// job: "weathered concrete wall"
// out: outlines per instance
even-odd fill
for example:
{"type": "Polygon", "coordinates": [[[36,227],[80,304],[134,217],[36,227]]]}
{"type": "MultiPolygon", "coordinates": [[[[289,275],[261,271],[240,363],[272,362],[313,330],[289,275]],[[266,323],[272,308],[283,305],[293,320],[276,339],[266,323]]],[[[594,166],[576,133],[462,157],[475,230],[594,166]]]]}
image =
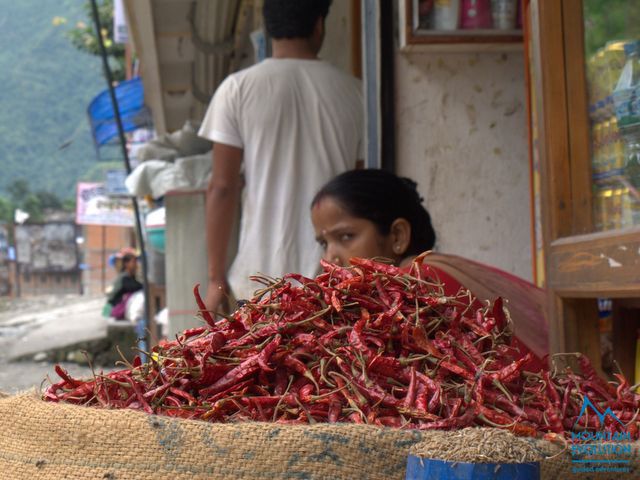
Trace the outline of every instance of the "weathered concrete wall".
{"type": "Polygon", "coordinates": [[[351,0],[339,0],[332,3],[325,25],[326,31],[322,50],[319,54],[320,57],[347,72],[352,74],[351,43],[351,29],[352,25],[351,16],[351,0]]]}
{"type": "Polygon", "coordinates": [[[437,250],[447,253],[453,253],[493,265],[528,279],[532,278],[529,168],[526,117],[526,97],[523,53],[396,53],[397,172],[419,182],[419,189],[432,216],[438,236],[437,250]]]}
{"type": "Polygon", "coordinates": [[[194,284],[201,284],[200,292],[204,297],[208,280],[205,223],[205,196],[203,191],[198,191],[165,196],[166,218],[166,299],[169,312],[169,322],[168,337],[172,338],[183,330],[201,325],[202,321],[197,318],[198,312],[193,293],[194,284]]]}

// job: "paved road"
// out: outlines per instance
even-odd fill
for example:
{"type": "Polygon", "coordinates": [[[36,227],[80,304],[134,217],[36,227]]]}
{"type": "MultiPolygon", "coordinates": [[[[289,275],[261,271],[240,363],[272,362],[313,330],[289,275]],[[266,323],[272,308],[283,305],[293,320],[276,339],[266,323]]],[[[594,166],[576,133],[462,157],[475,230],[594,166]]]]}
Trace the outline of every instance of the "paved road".
{"type": "MultiPolygon", "coordinates": [[[[49,378],[54,382],[60,381],[54,370],[54,364],[46,362],[23,361],[19,362],[6,362],[0,361],[0,392],[12,394],[27,390],[34,388],[38,389],[42,386],[44,390],[50,383],[49,378]]],[[[73,363],[60,363],[70,374],[76,378],[87,379],[92,378],[92,373],[90,368],[73,363]]]]}
{"type": "MultiPolygon", "coordinates": [[[[106,336],[106,320],[100,315],[104,300],[100,297],[83,297],[76,295],[70,296],[46,296],[23,299],[0,301],[0,392],[13,393],[35,387],[39,388],[43,381],[48,385],[47,376],[56,382],[58,378],[54,371],[54,364],[38,360],[45,357],[44,352],[81,342],[106,336]],[[26,361],[11,361],[17,357],[26,358],[26,361]]],[[[90,367],[66,362],[61,364],[65,368],[73,375],[82,378],[90,378],[92,374],[90,367]]]]}

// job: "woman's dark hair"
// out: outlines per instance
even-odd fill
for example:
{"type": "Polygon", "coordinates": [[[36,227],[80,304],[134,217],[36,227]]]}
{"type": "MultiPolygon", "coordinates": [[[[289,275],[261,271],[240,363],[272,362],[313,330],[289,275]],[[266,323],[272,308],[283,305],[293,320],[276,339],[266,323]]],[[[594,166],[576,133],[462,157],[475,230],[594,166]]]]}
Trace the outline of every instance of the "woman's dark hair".
{"type": "Polygon", "coordinates": [[[436,235],[432,225],[430,215],[422,204],[422,199],[418,193],[416,183],[408,178],[399,177],[392,173],[383,170],[373,169],[349,171],[335,177],[322,187],[312,201],[312,207],[319,203],[323,198],[329,197],[333,199],[352,216],[369,220],[375,224],[380,234],[389,235],[392,223],[399,218],[405,218],[411,225],[411,239],[406,255],[416,255],[433,248],[436,240],[436,235]]]}
{"type": "Polygon", "coordinates": [[[273,39],[292,38],[309,38],[312,34],[318,18],[326,19],[332,0],[264,0],[263,13],[266,31],[273,39]]]}

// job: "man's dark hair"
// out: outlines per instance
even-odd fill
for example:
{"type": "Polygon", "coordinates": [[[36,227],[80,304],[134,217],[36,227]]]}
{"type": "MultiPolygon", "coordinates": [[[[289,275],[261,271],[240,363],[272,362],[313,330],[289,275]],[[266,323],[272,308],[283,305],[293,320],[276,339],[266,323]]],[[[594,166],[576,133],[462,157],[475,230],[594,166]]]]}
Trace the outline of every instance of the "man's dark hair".
{"type": "Polygon", "coordinates": [[[373,169],[349,171],[335,177],[331,180],[317,193],[312,202],[312,207],[328,196],[335,201],[351,215],[357,218],[362,218],[373,222],[381,235],[389,235],[392,223],[399,218],[405,218],[411,226],[411,240],[405,255],[417,255],[425,251],[433,249],[436,239],[436,235],[432,225],[430,215],[422,204],[422,199],[417,190],[417,185],[414,181],[383,170],[373,169]]]}
{"type": "Polygon", "coordinates": [[[309,38],[312,34],[318,18],[326,19],[332,0],[264,0],[263,11],[265,26],[268,34],[274,39],[291,38],[309,38]]]}

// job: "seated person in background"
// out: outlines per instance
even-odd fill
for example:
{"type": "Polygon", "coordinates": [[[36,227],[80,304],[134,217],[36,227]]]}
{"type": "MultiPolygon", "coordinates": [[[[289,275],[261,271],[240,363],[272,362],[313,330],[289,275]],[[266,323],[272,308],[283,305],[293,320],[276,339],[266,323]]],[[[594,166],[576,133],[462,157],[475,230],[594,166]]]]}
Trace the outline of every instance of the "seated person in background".
{"type": "Polygon", "coordinates": [[[107,294],[107,302],[104,313],[109,316],[119,320],[125,319],[126,305],[129,298],[133,293],[143,289],[143,284],[136,279],[137,267],[137,256],[134,250],[129,248],[123,248],[116,257],[116,267],[119,273],[107,294]]]}
{"type": "MultiPolygon", "coordinates": [[[[382,170],[367,169],[350,171],[333,178],[315,196],[311,206],[311,216],[317,240],[323,249],[323,259],[331,263],[347,266],[351,257],[373,258],[383,257],[391,260],[395,265],[408,268],[416,256],[434,248],[436,237],[429,213],[424,207],[415,182],[382,170]]],[[[461,287],[468,289],[480,300],[494,301],[499,296],[508,301],[507,307],[514,322],[515,333],[514,342],[524,351],[530,350],[540,359],[548,353],[548,331],[545,315],[546,309],[544,292],[533,284],[507,272],[460,257],[438,253],[431,253],[424,258],[422,267],[427,275],[434,277],[442,284],[445,295],[455,296],[461,287]]]]}

